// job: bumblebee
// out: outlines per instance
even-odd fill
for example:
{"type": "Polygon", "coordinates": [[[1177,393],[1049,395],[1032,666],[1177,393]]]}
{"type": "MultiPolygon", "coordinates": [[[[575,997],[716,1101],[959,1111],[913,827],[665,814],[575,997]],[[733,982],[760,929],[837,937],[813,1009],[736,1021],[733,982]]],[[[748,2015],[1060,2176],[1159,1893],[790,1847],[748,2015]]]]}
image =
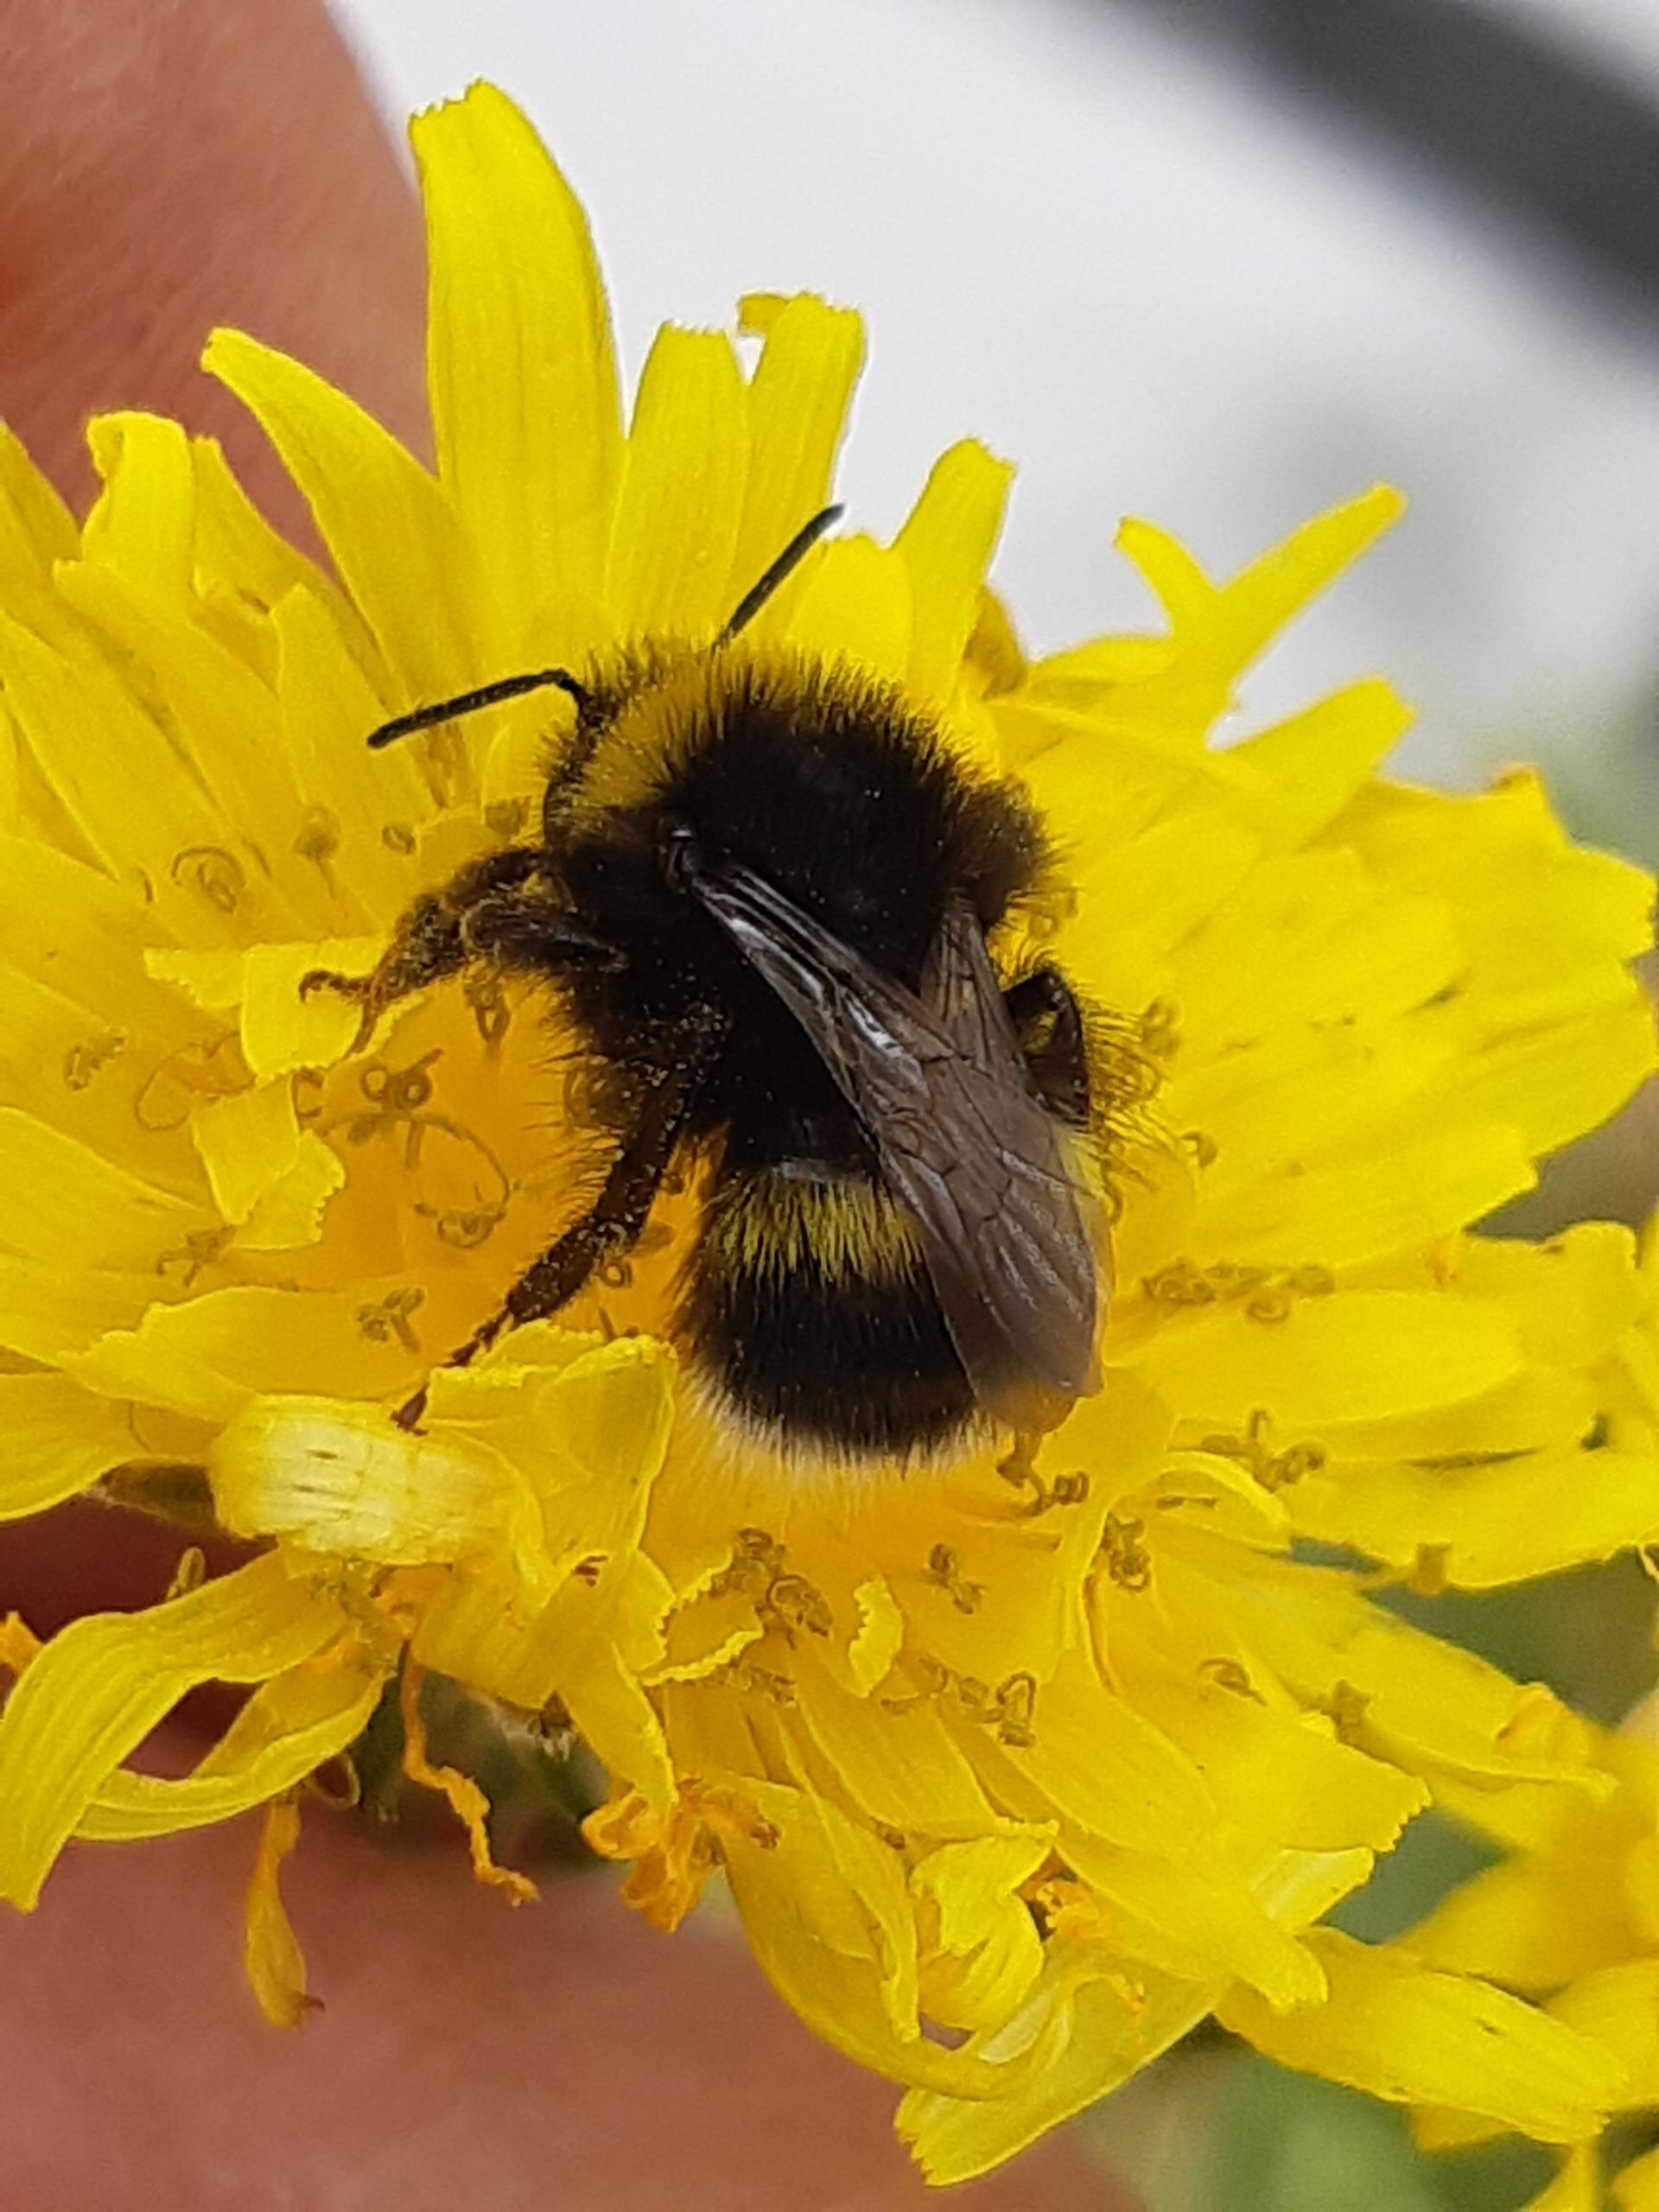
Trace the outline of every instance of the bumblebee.
{"type": "Polygon", "coordinates": [[[1044,831],[1018,785],[970,773],[899,689],[832,662],[745,644],[742,631],[840,513],[831,507],[803,528],[707,648],[649,646],[583,671],[536,670],[404,715],[372,733],[374,747],[545,685],[574,701],[575,728],[550,760],[538,839],[490,852],[408,910],[372,976],[306,977],[361,1000],[365,1033],[392,1003],[476,963],[550,988],[602,1077],[593,1109],[615,1153],[598,1198],[524,1273],[453,1359],[464,1363],[509,1327],[556,1314],[638,1240],[677,1154],[705,1163],[701,1225],[682,1271],[673,1335],[696,1374],[739,1424],[782,1448],[840,1459],[936,1454],[995,1421],[1023,1431],[1051,1427],[1092,1383],[1096,1317],[1108,1286],[1067,1156],[1092,1128],[1086,1024],[1071,988],[1052,964],[1001,982],[986,941],[1048,865],[1044,831]]]}

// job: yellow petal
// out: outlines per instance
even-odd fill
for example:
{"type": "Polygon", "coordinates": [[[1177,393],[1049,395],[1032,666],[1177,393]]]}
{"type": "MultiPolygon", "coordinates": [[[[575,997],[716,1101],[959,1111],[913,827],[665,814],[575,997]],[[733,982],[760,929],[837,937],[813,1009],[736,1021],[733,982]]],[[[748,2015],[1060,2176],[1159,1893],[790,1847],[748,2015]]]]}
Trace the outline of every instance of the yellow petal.
{"type": "Polygon", "coordinates": [[[505,675],[528,654],[537,666],[583,652],[594,642],[571,620],[599,598],[621,454],[619,404],[607,304],[585,217],[525,117],[493,86],[475,84],[462,99],[418,115],[410,130],[425,200],[430,280],[428,365],[439,478],[480,557],[484,635],[505,675]]]}
{"type": "MultiPolygon", "coordinates": [[[[760,577],[804,524],[825,504],[851,395],[862,359],[863,338],[860,317],[805,294],[787,299],[752,296],[741,304],[741,327],[764,335],[761,355],[748,388],[750,470],[732,570],[742,592],[760,577]]],[[[754,635],[779,635],[794,594],[787,585],[755,620],[754,635]]]]}
{"type": "Polygon", "coordinates": [[[469,1372],[442,1370],[433,1377],[429,1409],[443,1427],[486,1444],[520,1470],[537,1497],[549,1555],[561,1573],[582,1558],[620,1553],[637,1543],[656,1478],[663,1466],[675,1418],[674,1358],[665,1345],[642,1337],[598,1344],[551,1326],[515,1332],[489,1360],[469,1372]]]}
{"type": "MultiPolygon", "coordinates": [[[[172,744],[182,756],[186,772],[202,785],[225,824],[236,826],[239,836],[224,842],[245,874],[239,886],[226,879],[220,902],[237,891],[236,913],[251,916],[257,894],[261,927],[277,934],[308,933],[307,919],[326,887],[302,860],[301,805],[283,745],[276,702],[264,679],[207,630],[194,597],[181,609],[162,608],[142,586],[89,562],[59,572],[61,597],[100,632],[137,690],[166,698],[172,744]]],[[[310,928],[326,919],[325,903],[310,928]]]]}
{"type": "Polygon", "coordinates": [[[1305,1298],[1282,1320],[1252,1320],[1241,1306],[1230,1306],[1160,1331],[1141,1351],[1138,1370],[1169,1404],[1218,1429],[1243,1429],[1255,1408],[1266,1407],[1282,1427],[1320,1428],[1329,1421],[1382,1419],[1478,1395],[1516,1372],[1522,1357],[1513,1326],[1503,1311],[1430,1293],[1357,1292],[1305,1298]]]}
{"type": "Polygon", "coordinates": [[[847,1683],[855,1694],[864,1698],[887,1676],[903,1643],[904,1618],[886,1581],[878,1577],[859,1584],[853,1593],[859,1624],[846,1653],[847,1683]]]}
{"type": "Polygon", "coordinates": [[[1249,874],[1183,950],[1171,983],[1185,1034],[1203,1038],[1210,1057],[1248,1046],[1300,1023],[1363,1022],[1372,1027],[1420,1008],[1454,984],[1467,959],[1446,902],[1426,894],[1379,888],[1353,855],[1312,849],[1265,861],[1249,874]],[[1253,948],[1249,961],[1237,957],[1246,943],[1253,948]]]}
{"type": "Polygon", "coordinates": [[[474,1439],[405,1430],[382,1408],[324,1397],[273,1395],[250,1400],[216,1438],[209,1470],[219,1520],[234,1534],[288,1537],[315,1553],[396,1564],[444,1563],[504,1544],[520,1480],[508,1460],[474,1439]]]}
{"type": "Polygon", "coordinates": [[[1168,536],[1145,521],[1128,520],[1120,529],[1117,543],[1155,591],[1170,620],[1174,650],[1166,672],[1151,676],[1135,688],[1135,710],[1190,742],[1198,740],[1230,702],[1235,679],[1286,623],[1397,517],[1404,503],[1389,487],[1378,486],[1353,502],[1314,518],[1218,589],[1168,536]]]}
{"type": "MultiPolygon", "coordinates": [[[[1611,1792],[1611,1777],[1592,1768],[1584,1730],[1542,1685],[1519,1686],[1476,1656],[1408,1625],[1359,1599],[1344,1575],[1264,1560],[1231,1548],[1207,1552],[1201,1537],[1185,1536],[1183,1548],[1224,1580],[1224,1605],[1242,1646],[1270,1669],[1307,1705],[1328,1712],[1344,1737],[1371,1754],[1428,1778],[1438,1791],[1453,1783],[1493,1796],[1515,1783],[1568,1783],[1592,1802],[1611,1792]]],[[[1183,1588],[1177,1562],[1160,1562],[1160,1575],[1173,1604],[1183,1588]]]]}
{"type": "Polygon", "coordinates": [[[279,656],[276,679],[286,753],[310,811],[320,867],[325,858],[334,887],[341,893],[340,921],[326,935],[362,927],[365,919],[386,927],[405,909],[416,888],[415,835],[434,815],[434,798],[416,746],[402,746],[372,753],[364,739],[383,717],[383,705],[352,650],[345,624],[331,603],[315,588],[292,588],[277,604],[271,620],[279,656]]]}
{"type": "Polygon", "coordinates": [[[246,851],[239,826],[228,822],[189,776],[166,736],[109,670],[88,654],[72,659],[43,643],[14,620],[0,616],[0,670],[8,703],[38,765],[86,849],[108,873],[130,885],[148,883],[159,918],[190,943],[220,938],[231,914],[256,918],[261,908],[257,864],[246,851]]]}
{"type": "Polygon", "coordinates": [[[1277,2014],[1254,1993],[1236,1989],[1217,2009],[1223,2022],[1276,2061],[1395,2102],[1450,2104],[1546,2142],[1573,2143],[1594,2136],[1618,2093],[1619,2067],[1599,2045],[1546,2015],[1484,1983],[1426,1969],[1403,1953],[1365,1947],[1331,1929],[1315,1929],[1306,1939],[1330,1978],[1330,1996],[1324,2004],[1277,2014]]]}
{"type": "Polygon", "coordinates": [[[1116,540],[1116,547],[1137,569],[1159,601],[1176,635],[1212,620],[1220,594],[1190,553],[1159,526],[1141,518],[1126,517],[1120,524],[1116,540]]]}
{"type": "Polygon", "coordinates": [[[1459,1885],[1409,1933],[1411,1949],[1428,1964],[1452,1971],[1479,1974],[1517,1991],[1546,1995],[1581,1974],[1616,1963],[1628,1955],[1635,1940],[1626,1896],[1616,1879],[1586,1883],[1582,1866],[1607,1858],[1607,1839],[1593,1831],[1584,1839],[1587,1855],[1566,1851],[1559,1857],[1508,1859],[1459,1885]]]}
{"type": "Polygon", "coordinates": [[[135,411],[96,416],[86,425],[88,451],[103,483],[84,527],[81,549],[86,558],[107,568],[163,602],[181,607],[192,597],[195,480],[188,438],[178,423],[154,415],[135,411]]]}
{"type": "Polygon", "coordinates": [[[753,1783],[743,1789],[769,1824],[761,1839],[734,1834],[722,1839],[730,1886],[758,1961],[779,1993],[837,2050],[891,2079],[988,2094],[995,2079],[984,2064],[925,2039],[918,2016],[916,1936],[902,1859],[819,1796],[777,1784],[753,1783]]]}
{"type": "Polygon", "coordinates": [[[244,1284],[205,1293],[169,1306],[149,1303],[135,1326],[111,1330],[68,1363],[88,1386],[118,1397],[132,1397],[218,1423],[231,1421],[250,1397],[299,1392],[313,1385],[312,1395],[391,1402],[414,1388],[419,1361],[376,1318],[402,1286],[365,1281],[353,1293],[325,1294],[244,1284]]]}
{"type": "Polygon", "coordinates": [[[1355,1470],[1369,1463],[1396,1463],[1405,1460],[1439,1461],[1444,1470],[1540,1451],[1561,1451],[1579,1446],[1594,1427],[1600,1395],[1587,1375],[1541,1368],[1523,1369],[1494,1390],[1398,1420],[1332,1424],[1325,1433],[1332,1460],[1355,1470]]]}
{"type": "Polygon", "coordinates": [[[1368,785],[1327,833],[1363,856],[1380,878],[1402,887],[1421,889],[1452,901],[1465,954],[1464,990],[1478,996],[1491,1027],[1522,1028],[1628,996],[1624,964],[1651,943],[1652,878],[1628,863],[1569,845],[1534,772],[1506,774],[1485,794],[1453,796],[1382,783],[1368,785]]]}
{"type": "Polygon", "coordinates": [[[938,1712],[923,1703],[893,1712],[877,1699],[848,1694],[821,1665],[805,1663],[798,1667],[797,1694],[803,1725],[853,1800],[871,1819],[902,1834],[972,1838],[1001,1823],[969,1763],[938,1712]]]}
{"type": "Polygon", "coordinates": [[[723,335],[665,327],[658,333],[641,374],[609,551],[607,596],[613,618],[624,638],[670,633],[701,639],[721,626],[754,578],[734,578],[733,562],[747,479],[748,399],[729,340],[723,335]]]}
{"type": "Polygon", "coordinates": [[[790,620],[790,641],[805,653],[833,662],[844,662],[888,683],[902,681],[911,654],[912,626],[911,584],[908,569],[896,550],[880,548],[867,537],[838,537],[823,548],[810,567],[790,620]]]}
{"type": "Polygon", "coordinates": [[[1611,2184],[1611,2198],[1620,2212],[1659,2212],[1659,2150],[1652,2150],[1627,2164],[1614,2177],[1611,2184]]]}
{"type": "Polygon", "coordinates": [[[189,442],[195,480],[195,550],[198,588],[211,593],[216,582],[232,578],[235,600],[244,605],[272,611],[296,590],[326,602],[335,621],[351,633],[355,652],[365,662],[373,659],[372,643],[337,585],[271,525],[238,481],[217,439],[198,436],[189,442]]]}
{"type": "Polygon", "coordinates": [[[292,1171],[297,1161],[302,1133],[295,1109],[291,1086],[287,1082],[272,1082],[203,1104],[192,1117],[191,1130],[219,1211],[226,1221],[240,1225],[247,1222],[259,1201],[292,1171]]]}
{"type": "Polygon", "coordinates": [[[1135,1676],[1135,1700],[1195,1762],[1220,1803],[1227,1804],[1254,1840],[1316,1853],[1362,1847],[1378,1851],[1392,1849],[1407,1821],[1430,1802],[1424,1783],[1342,1743],[1321,1716],[1287,1713],[1208,1676],[1167,1670],[1135,1676]]]}
{"type": "Polygon", "coordinates": [[[1209,917],[1245,875],[1261,849],[1261,835],[1224,808],[1194,804],[1180,809],[1173,818],[1121,839],[1104,823],[1090,824],[1092,834],[1078,834],[1089,820],[1063,787],[1071,776],[1095,782],[1102,772],[1084,758],[1050,764],[1047,780],[1050,810],[1056,823],[1067,824],[1075,844],[1063,857],[1078,895],[1078,919],[1062,934],[1058,948],[1071,971],[1107,1006],[1144,1006],[1170,986],[1170,955],[1209,917]]]}
{"type": "Polygon", "coordinates": [[[1643,1290],[1636,1268],[1633,1233],[1618,1223],[1592,1222],[1575,1224],[1541,1245],[1498,1237],[1466,1236],[1448,1254],[1449,1276],[1464,1293],[1503,1300],[1529,1356],[1541,1364],[1569,1367],[1586,1366],[1607,1351],[1642,1310],[1643,1290]]]}
{"type": "Polygon", "coordinates": [[[556,1695],[595,1755],[616,1780],[630,1785],[652,1810],[664,1810],[675,1795],[674,1764],[656,1707],[641,1686],[641,1676],[658,1677],[664,1649],[659,1624],[671,1599],[666,1582],[649,1560],[632,1554],[606,1564],[594,1578],[577,1574],[563,1584],[528,1624],[502,1620],[499,1599],[457,1577],[420,1623],[414,1649],[423,1664],[440,1667],[533,1712],[556,1695]]]}
{"type": "Polygon", "coordinates": [[[0,1253],[0,1345],[31,1359],[51,1364],[66,1364],[108,1331],[133,1328],[153,1304],[158,1293],[155,1271],[99,1273],[79,1276],[42,1262],[24,1261],[0,1253]]]}
{"type": "Polygon", "coordinates": [[[156,1836],[218,1822],[277,1798],[349,1747],[366,1726],[378,1700],[386,1670],[356,1638],[350,1639],[262,1685],[244,1705],[223,1737],[185,1777],[168,1778],[118,1767],[107,1776],[75,1827],[76,1836],[87,1840],[124,1840],[156,1836]]]}
{"type": "Polygon", "coordinates": [[[234,1239],[235,1249],[243,1251],[284,1251],[321,1241],[327,1203],[346,1183],[346,1172],[337,1154],[312,1130],[301,1131],[291,1165],[257,1199],[234,1239]]]}
{"type": "Polygon", "coordinates": [[[10,1107],[0,1106],[0,1244],[21,1256],[61,1265],[67,1255],[97,1254],[103,1268],[156,1270],[168,1250],[181,1247],[191,1236],[216,1228],[214,1214],[204,1205],[188,1203],[73,1141],[48,1123],[10,1107]]]}
{"type": "Polygon", "coordinates": [[[975,2037],[966,2049],[994,2056],[1010,2050],[1003,2093],[982,2103],[921,2088],[912,2089],[900,2104],[897,2126],[928,2182],[938,2186],[970,2179],[995,2166],[1117,2087],[1179,2039],[1211,2010],[1217,1988],[1149,1975],[1135,1992],[1077,1948],[1051,1940],[1043,1988],[1027,2002],[1025,2014],[996,2036],[975,2037]]]}
{"type": "Polygon", "coordinates": [[[1298,1936],[1280,1924],[1254,1897],[1245,1878],[1229,1861],[1218,1834],[1211,1836],[1208,1851],[1195,1845],[1167,1851],[1121,1852],[1075,1834],[1064,1838],[1060,1849],[1088,1885],[1113,1948],[1160,1972],[1196,1981],[1238,1977],[1276,2008],[1316,2004],[1326,1993],[1319,1961],[1298,1936]]]}
{"type": "Polygon", "coordinates": [[[1051,1847],[1047,1838],[982,1836],[973,1840],[945,1845],[923,1856],[911,1870],[911,1888],[933,1909],[938,1940],[924,1950],[919,1986],[921,2009],[927,2018],[947,2027],[965,2031],[1006,2021],[1021,2005],[1041,1974],[1044,1951],[1033,1917],[1017,1891],[1040,1867],[1051,1847]]]}
{"type": "Polygon", "coordinates": [[[1134,1848],[1158,1850],[1177,1836],[1198,1840],[1212,1832],[1217,1810],[1197,1770],[1136,1708],[1095,1679],[1090,1663],[1078,1657],[1067,1662],[1035,1697],[1030,1744],[998,1746],[984,1733],[961,1727],[957,1736],[978,1770],[996,1789],[1003,1777],[1019,1794],[1009,1801],[1033,1819],[1057,1815],[1087,1834],[1134,1848]]]}
{"type": "Polygon", "coordinates": [[[1586,2145],[1569,2152],[1554,2178],[1539,2196],[1531,2201],[1524,2212],[1601,2212],[1600,2164],[1596,2146],[1586,2145]]]}
{"type": "Polygon", "coordinates": [[[68,506],[41,471],[34,465],[16,435],[8,429],[0,433],[0,560],[13,572],[42,580],[51,563],[76,556],[80,534],[68,506]]]}
{"type": "Polygon", "coordinates": [[[32,1662],[43,1647],[41,1640],[30,1630],[16,1612],[0,1618],[0,1666],[15,1675],[19,1675],[32,1662]]]}
{"type": "Polygon", "coordinates": [[[279,1886],[280,1866],[299,1840],[300,1820],[297,1802],[290,1796],[270,1804],[264,1817],[254,1873],[248,1891],[245,1911],[245,1969],[262,2013],[275,2026],[292,2028],[300,2024],[316,2001],[308,1995],[304,1960],[281,1898],[279,1886]]]}
{"type": "Polygon", "coordinates": [[[392,709],[448,696],[482,679],[511,671],[479,665],[474,613],[479,600],[472,548],[442,491],[397,442],[363,410],[303,365],[236,331],[215,331],[204,356],[204,365],[255,414],[311,508],[320,532],[380,650],[397,695],[388,702],[392,709]]]}
{"type": "Polygon", "coordinates": [[[0,938],[9,963],[60,995],[120,1034],[140,1030],[175,1040],[178,1030],[169,993],[146,979],[141,963],[143,948],[159,944],[162,932],[137,887],[118,885],[103,874],[33,838],[0,837],[0,938]]]}
{"type": "Polygon", "coordinates": [[[1429,1548],[1435,1553],[1435,1579],[1451,1586],[1478,1590],[1520,1582],[1659,1541],[1659,1480],[1649,1456],[1612,1450],[1529,1453],[1488,1465],[1427,1464],[1344,1468],[1339,1477],[1311,1476],[1295,1488],[1294,1510],[1299,1531],[1408,1567],[1429,1548]]]}
{"type": "Polygon", "coordinates": [[[111,1774],[188,1689],[206,1681],[257,1682],[300,1663],[340,1631],[343,1621],[336,1605],[289,1576],[278,1558],[269,1556],[143,1612],[86,1616],[61,1630],[25,1671],[0,1716],[0,1798],[8,1810],[0,1834],[0,1893],[23,1910],[32,1910],[52,1862],[111,1774]]]}
{"type": "Polygon", "coordinates": [[[1400,518],[1407,503],[1395,487],[1379,484],[1356,499],[1312,519],[1239,574],[1221,591],[1219,651],[1229,671],[1242,671],[1285,625],[1400,518]]]}
{"type": "Polygon", "coordinates": [[[1013,469],[971,439],[950,448],[935,465],[925,489],[893,543],[910,575],[912,627],[907,681],[912,693],[930,704],[944,706],[956,689],[968,640],[978,614],[981,592],[1000,531],[1013,469]]]}
{"type": "Polygon", "coordinates": [[[46,1372],[0,1376],[0,1522],[38,1513],[86,1488],[110,1467],[137,1454],[138,1448],[124,1408],[87,1393],[64,1376],[46,1372]]]}
{"type": "Polygon", "coordinates": [[[1523,1031],[1452,1063],[1435,1087],[1435,1110],[1473,1120],[1501,1114],[1512,1122],[1533,1154],[1549,1151],[1607,1119],[1653,1071],[1655,1052],[1652,1006],[1640,989],[1632,986],[1615,1002],[1583,1017],[1523,1031]]]}
{"type": "Polygon", "coordinates": [[[1312,1262],[1344,1268],[1435,1242],[1531,1188],[1535,1181],[1529,1150],[1518,1131],[1502,1124],[1477,1124],[1414,1134],[1401,1129],[1385,1155],[1313,1164],[1293,1158],[1283,1173],[1218,1190],[1212,1179],[1192,1228],[1192,1252],[1200,1263],[1221,1257],[1248,1263],[1294,1267],[1312,1262]]]}
{"type": "Polygon", "coordinates": [[[1239,794],[1252,821],[1258,822],[1276,846],[1293,847],[1321,831],[1380,764],[1412,721],[1412,711],[1387,683],[1374,678],[1336,692],[1309,709],[1222,752],[1217,766],[1239,794]]]}
{"type": "Polygon", "coordinates": [[[1551,2001],[1548,2008],[1552,2016],[1593,2039],[1613,2056],[1624,2072],[1619,2102],[1627,2108],[1643,2108],[1659,2103],[1659,1960],[1643,1958],[1628,1960],[1584,1976],[1551,2001]]]}

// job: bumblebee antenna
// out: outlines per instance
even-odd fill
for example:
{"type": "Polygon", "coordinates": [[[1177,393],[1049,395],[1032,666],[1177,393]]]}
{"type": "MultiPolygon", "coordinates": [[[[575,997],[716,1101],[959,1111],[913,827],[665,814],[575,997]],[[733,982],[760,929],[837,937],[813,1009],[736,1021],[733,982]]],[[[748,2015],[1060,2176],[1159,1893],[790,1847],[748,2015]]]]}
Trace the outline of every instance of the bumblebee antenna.
{"type": "Polygon", "coordinates": [[[721,632],[716,643],[728,644],[743,630],[781,587],[818,541],[845,512],[842,505],[830,505],[814,516],[798,531],[741,600],[721,632]]]}
{"type": "MultiPolygon", "coordinates": [[[[377,750],[438,724],[503,702],[542,688],[556,687],[571,697],[580,709],[592,703],[590,692],[568,670],[549,669],[512,676],[412,710],[385,722],[370,733],[366,744],[377,750]]],[[[817,543],[843,513],[843,506],[831,504],[812,517],[798,532],[743,598],[719,634],[717,643],[728,643],[742,631],[780,588],[817,543]]]]}
{"type": "Polygon", "coordinates": [[[383,723],[369,734],[366,742],[372,749],[380,749],[397,741],[456,717],[467,715],[541,688],[556,687],[568,694],[581,709],[589,703],[590,694],[568,670],[548,669],[505,678],[416,709],[383,723]]]}

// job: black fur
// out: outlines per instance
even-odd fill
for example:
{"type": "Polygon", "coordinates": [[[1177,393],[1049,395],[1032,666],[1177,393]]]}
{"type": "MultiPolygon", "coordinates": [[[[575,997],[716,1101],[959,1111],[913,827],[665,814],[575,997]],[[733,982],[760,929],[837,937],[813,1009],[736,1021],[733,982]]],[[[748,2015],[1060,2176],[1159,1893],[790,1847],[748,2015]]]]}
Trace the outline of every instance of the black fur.
{"type": "MultiPolygon", "coordinates": [[[[559,899],[615,957],[577,964],[550,942],[547,966],[600,1060],[652,1082],[683,1055],[688,1008],[703,1008],[725,1039],[684,1116],[683,1134],[717,1146],[714,1204],[760,1170],[874,1179],[874,1154],[800,1025],[664,864],[667,832],[689,830],[709,862],[738,861],[766,878],[863,957],[916,990],[950,899],[964,895],[988,931],[1037,879],[1045,851],[1037,820],[1013,788],[968,778],[896,690],[833,670],[737,663],[689,726],[656,733],[665,765],[659,786],[644,804],[582,821],[582,774],[618,714],[651,712],[633,679],[594,691],[595,704],[563,770],[550,780],[543,866],[559,899]]],[[[922,1265],[849,1281],[804,1262],[787,1274],[715,1262],[710,1239],[688,1256],[677,1325],[693,1358],[746,1419],[804,1443],[858,1453],[905,1452],[944,1440],[973,1417],[974,1399],[922,1265]]],[[[1050,1021],[1033,1073],[1067,1120],[1088,1097],[1081,1032],[1050,1021]]],[[[1052,993],[1018,987],[1033,1014],[1054,1014],[1052,993]]]]}

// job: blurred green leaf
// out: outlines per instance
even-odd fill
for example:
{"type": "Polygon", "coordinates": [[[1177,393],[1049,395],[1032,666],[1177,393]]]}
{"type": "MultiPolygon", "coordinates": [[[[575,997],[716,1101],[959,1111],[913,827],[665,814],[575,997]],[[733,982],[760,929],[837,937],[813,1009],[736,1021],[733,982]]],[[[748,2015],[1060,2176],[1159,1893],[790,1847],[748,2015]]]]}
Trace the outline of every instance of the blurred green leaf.
{"type": "Polygon", "coordinates": [[[1450,2158],[1428,2158],[1415,2149],[1403,2113],[1325,2082],[1290,2074],[1252,2056],[1240,2066],[1215,2116],[1217,2131],[1217,2184],[1211,2204],[1153,2207],[1153,2212],[1515,2212],[1543,2184],[1552,2169],[1547,2155],[1528,2145],[1507,2141],[1450,2158]]]}

